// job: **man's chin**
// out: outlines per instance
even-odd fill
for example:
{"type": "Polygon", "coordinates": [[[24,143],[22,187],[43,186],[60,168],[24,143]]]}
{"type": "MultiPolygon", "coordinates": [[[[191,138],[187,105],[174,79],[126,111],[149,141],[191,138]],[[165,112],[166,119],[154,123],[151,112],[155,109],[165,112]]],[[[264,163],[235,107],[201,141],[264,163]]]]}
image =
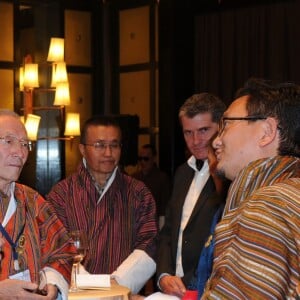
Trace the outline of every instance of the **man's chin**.
{"type": "Polygon", "coordinates": [[[218,177],[222,179],[226,179],[225,172],[225,170],[221,167],[219,167],[219,163],[216,168],[216,171],[215,172],[218,177]]]}

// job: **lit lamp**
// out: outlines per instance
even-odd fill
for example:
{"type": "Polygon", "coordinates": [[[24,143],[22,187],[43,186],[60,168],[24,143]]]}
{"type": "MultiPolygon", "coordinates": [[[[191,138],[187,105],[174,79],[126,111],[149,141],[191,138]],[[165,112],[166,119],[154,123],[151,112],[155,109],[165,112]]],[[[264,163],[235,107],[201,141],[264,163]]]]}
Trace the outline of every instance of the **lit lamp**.
{"type": "MultiPolygon", "coordinates": [[[[40,117],[32,114],[33,110],[46,110],[59,109],[61,112],[61,116],[64,122],[65,113],[64,115],[64,108],[66,105],[70,105],[70,94],[66,64],[64,61],[64,38],[51,38],[47,60],[49,62],[51,62],[52,66],[51,87],[54,89],[36,89],[39,90],[51,91],[55,90],[55,93],[53,106],[49,107],[33,107],[33,90],[39,87],[38,72],[38,64],[34,64],[30,55],[27,55],[24,60],[25,62],[24,66],[20,68],[19,81],[20,89],[24,94],[24,114],[25,124],[28,134],[30,140],[37,140],[37,133],[40,117]]],[[[80,135],[80,131],[79,114],[73,113],[67,113],[67,117],[65,125],[65,135],[72,138],[75,136],[80,135]]],[[[46,137],[41,139],[55,139],[66,140],[71,138],[59,137],[46,137]]]]}
{"type": "Polygon", "coordinates": [[[39,87],[38,74],[38,64],[28,63],[26,64],[25,64],[24,68],[20,68],[20,85],[22,84],[21,88],[24,92],[24,110],[25,120],[27,116],[27,115],[33,112],[33,89],[37,87],[39,87]]]}
{"type": "Polygon", "coordinates": [[[51,38],[50,43],[50,45],[47,60],[49,62],[57,62],[64,61],[64,39],[62,38],[51,38]]]}
{"type": "Polygon", "coordinates": [[[67,72],[66,67],[66,63],[64,62],[56,62],[58,63],[53,63],[52,68],[52,74],[51,87],[56,87],[57,83],[64,82],[68,82],[67,72]]]}
{"type": "Polygon", "coordinates": [[[70,105],[70,99],[69,86],[68,82],[62,82],[56,84],[55,97],[53,105],[58,106],[63,106],[70,105]]]}
{"type": "Polygon", "coordinates": [[[33,141],[37,141],[39,123],[41,118],[41,117],[36,115],[30,114],[28,114],[25,122],[25,126],[29,140],[33,141]]]}
{"type": "Polygon", "coordinates": [[[67,136],[73,137],[75,136],[79,136],[80,134],[80,117],[79,113],[67,113],[66,116],[66,123],[64,135],[67,136]]]}
{"type": "Polygon", "coordinates": [[[38,72],[38,64],[28,63],[29,64],[25,64],[24,70],[23,81],[23,85],[25,88],[32,89],[38,87],[39,87],[38,72]]]}

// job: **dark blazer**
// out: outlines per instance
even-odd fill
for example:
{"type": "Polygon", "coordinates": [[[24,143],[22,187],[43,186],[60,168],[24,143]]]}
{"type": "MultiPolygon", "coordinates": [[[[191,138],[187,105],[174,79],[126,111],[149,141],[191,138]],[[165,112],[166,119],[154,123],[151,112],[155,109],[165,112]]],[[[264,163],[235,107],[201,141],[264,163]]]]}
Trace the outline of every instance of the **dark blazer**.
{"type": "MultiPolygon", "coordinates": [[[[224,198],[217,195],[215,185],[210,176],[196,203],[189,220],[183,232],[182,247],[182,261],[184,273],[183,281],[186,286],[189,284],[197,268],[199,256],[209,234],[211,223],[214,215],[224,198]]],[[[186,162],[178,168],[175,174],[173,185],[172,195],[167,207],[165,224],[159,235],[159,241],[157,267],[157,279],[163,273],[168,273],[175,276],[176,266],[176,256],[178,239],[178,235],[180,227],[183,205],[195,172],[186,162]]]]}

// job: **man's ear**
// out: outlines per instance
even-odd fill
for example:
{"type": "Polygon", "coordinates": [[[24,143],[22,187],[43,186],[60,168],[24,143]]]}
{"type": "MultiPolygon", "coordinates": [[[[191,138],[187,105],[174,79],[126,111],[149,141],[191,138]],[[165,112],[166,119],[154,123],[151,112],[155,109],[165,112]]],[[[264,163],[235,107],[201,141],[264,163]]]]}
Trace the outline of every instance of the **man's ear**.
{"type": "Polygon", "coordinates": [[[260,140],[260,146],[265,146],[273,142],[276,138],[278,134],[278,129],[277,124],[278,126],[278,122],[275,118],[271,117],[269,117],[262,123],[263,129],[263,134],[260,140]]]}
{"type": "Polygon", "coordinates": [[[79,150],[82,156],[85,157],[85,148],[83,144],[79,144],[79,146],[78,144],[79,150]]]}

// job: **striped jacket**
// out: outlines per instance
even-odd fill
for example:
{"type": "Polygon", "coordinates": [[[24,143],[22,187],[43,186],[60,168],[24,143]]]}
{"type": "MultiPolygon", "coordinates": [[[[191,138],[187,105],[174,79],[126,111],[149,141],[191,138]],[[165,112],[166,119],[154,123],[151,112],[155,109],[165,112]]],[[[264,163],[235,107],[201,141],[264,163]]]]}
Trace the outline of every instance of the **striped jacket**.
{"type": "Polygon", "coordinates": [[[153,197],[148,188],[141,182],[117,170],[116,175],[111,185],[103,196],[99,202],[99,192],[96,187],[92,178],[89,173],[81,162],[76,172],[64,180],[55,185],[47,196],[48,201],[50,201],[56,210],[58,216],[62,221],[68,231],[79,229],[87,233],[89,245],[83,264],[87,271],[95,274],[112,273],[135,249],[144,251],[153,259],[156,251],[156,244],[157,228],[155,202],[153,197]]]}
{"type": "Polygon", "coordinates": [[[216,229],[216,243],[214,255],[214,262],[212,274],[208,282],[202,299],[293,299],[296,287],[300,277],[300,185],[299,170],[300,160],[296,158],[276,156],[276,157],[254,161],[241,171],[231,185],[222,219],[216,229]]]}
{"type": "Polygon", "coordinates": [[[17,206],[16,210],[5,227],[8,234],[14,242],[18,239],[18,243],[17,252],[19,253],[18,258],[20,270],[16,271],[14,267],[14,261],[12,248],[8,242],[5,242],[2,249],[4,256],[1,261],[0,281],[21,271],[29,270],[32,282],[38,282],[38,275],[40,270],[45,267],[51,267],[64,276],[67,282],[70,282],[71,267],[75,250],[65,229],[60,221],[55,214],[53,208],[34,190],[26,186],[16,183],[14,194],[17,206]]]}

